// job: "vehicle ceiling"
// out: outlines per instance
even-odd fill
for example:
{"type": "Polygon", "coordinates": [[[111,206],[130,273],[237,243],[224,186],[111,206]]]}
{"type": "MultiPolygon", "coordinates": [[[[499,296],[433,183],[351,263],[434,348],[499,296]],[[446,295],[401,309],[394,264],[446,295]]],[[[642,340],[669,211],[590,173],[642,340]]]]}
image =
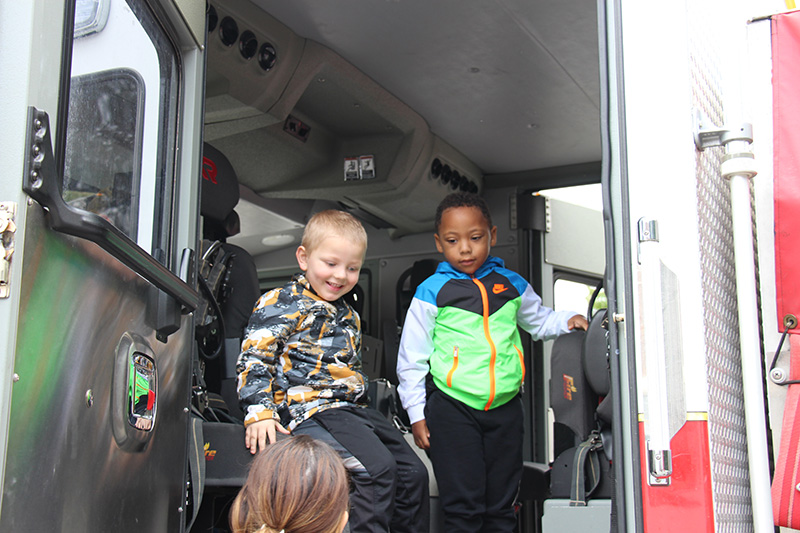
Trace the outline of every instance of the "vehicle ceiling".
{"type": "Polygon", "coordinates": [[[600,161],[598,48],[596,5],[592,0],[321,0],[254,0],[259,5],[298,34],[333,49],[425,118],[433,131],[467,156],[486,174],[500,174],[600,161]]]}
{"type": "MultiPolygon", "coordinates": [[[[314,41],[330,49],[421,118],[433,134],[462,154],[482,181],[482,188],[513,185],[527,187],[540,181],[543,187],[555,187],[562,178],[572,183],[599,181],[600,141],[600,109],[596,2],[588,0],[325,0],[249,0],[304,40],[314,41]]],[[[206,140],[231,157],[241,183],[262,197],[271,200],[303,198],[293,187],[296,178],[277,183],[260,183],[266,167],[281,171],[276,161],[264,159],[262,146],[274,146],[273,141],[230,134],[241,125],[225,126],[228,115],[219,120],[220,130],[214,130],[215,112],[209,102],[236,83],[229,78],[221,83],[215,70],[228,68],[212,61],[214,50],[211,42],[206,107],[206,140]],[[249,170],[241,155],[246,150],[262,159],[253,159],[249,170]]],[[[410,221],[400,234],[419,232],[426,222],[412,211],[431,212],[437,201],[424,186],[399,185],[395,194],[366,201],[373,214],[401,227],[390,215],[404,212],[410,221]],[[404,188],[418,195],[404,203],[394,199],[404,188]]],[[[264,227],[272,227],[277,235],[298,226],[296,216],[258,218],[259,210],[246,201],[236,208],[249,235],[239,235],[239,243],[255,254],[265,251],[257,246],[264,227]]],[[[328,198],[327,191],[308,180],[309,198],[328,198]]],[[[338,118],[337,134],[350,134],[335,113],[329,112],[329,123],[338,118]]],[[[224,10],[234,0],[218,1],[218,8],[224,10]]]]}

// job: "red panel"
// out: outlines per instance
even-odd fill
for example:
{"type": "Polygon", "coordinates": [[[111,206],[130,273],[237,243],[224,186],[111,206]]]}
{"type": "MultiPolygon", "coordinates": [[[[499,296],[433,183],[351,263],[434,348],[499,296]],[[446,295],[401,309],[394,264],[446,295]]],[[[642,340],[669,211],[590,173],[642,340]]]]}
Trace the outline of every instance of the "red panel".
{"type": "MultiPolygon", "coordinates": [[[[774,139],[774,185],[776,280],[778,323],[782,325],[784,316],[790,313],[800,318],[800,218],[800,127],[800,29],[800,11],[776,16],[772,20],[774,139]]],[[[800,333],[800,329],[796,328],[792,332],[800,333]]]]}
{"type": "MultiPolygon", "coordinates": [[[[788,386],[782,425],[780,446],[772,487],[772,493],[774,524],[795,529],[800,529],[800,494],[795,488],[800,482],[800,407],[800,384],[793,384],[788,386]]],[[[793,335],[790,338],[790,380],[800,380],[800,338],[793,335]]]]}
{"type": "Polygon", "coordinates": [[[644,529],[646,533],[685,531],[695,533],[714,533],[714,519],[711,483],[708,430],[706,421],[688,421],[672,439],[671,446],[673,457],[673,473],[670,486],[650,486],[647,482],[646,461],[643,424],[640,424],[641,446],[643,473],[642,484],[644,529]]]}

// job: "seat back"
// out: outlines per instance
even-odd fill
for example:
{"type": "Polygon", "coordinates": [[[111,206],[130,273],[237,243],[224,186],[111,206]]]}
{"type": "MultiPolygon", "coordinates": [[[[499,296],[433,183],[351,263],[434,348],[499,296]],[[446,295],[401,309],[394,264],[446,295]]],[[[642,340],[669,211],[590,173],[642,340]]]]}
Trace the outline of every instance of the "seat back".
{"type": "Polygon", "coordinates": [[[396,320],[398,325],[402,327],[407,312],[417,288],[422,282],[433,274],[438,266],[439,261],[434,259],[423,259],[416,261],[401,274],[396,285],[396,320]]]}
{"type": "Polygon", "coordinates": [[[566,449],[574,446],[586,439],[595,426],[594,412],[598,404],[598,396],[590,385],[584,370],[582,357],[587,335],[583,330],[576,330],[560,336],[553,343],[551,359],[550,403],[555,415],[555,455],[558,455],[566,449]]]}
{"type": "MultiPolygon", "coordinates": [[[[203,170],[201,192],[201,214],[203,218],[204,250],[211,248],[217,250],[215,257],[216,264],[206,265],[209,272],[214,272],[214,289],[202,291],[210,308],[208,312],[214,315],[210,320],[216,320],[212,329],[219,337],[210,344],[219,343],[219,350],[210,356],[205,366],[205,381],[210,392],[221,394],[232,413],[240,416],[233,379],[235,375],[235,365],[238,357],[245,328],[260,293],[257,271],[253,258],[244,248],[225,242],[227,238],[240,232],[239,218],[234,208],[239,200],[239,187],[238,180],[232,165],[225,155],[209,144],[205,142],[203,156],[203,170]]],[[[198,339],[202,347],[203,339],[198,339]]]]}
{"type": "MultiPolygon", "coordinates": [[[[591,316],[588,331],[575,331],[560,337],[554,342],[551,361],[550,399],[555,415],[554,441],[556,458],[551,471],[551,495],[555,498],[577,498],[584,501],[590,497],[609,498],[613,492],[613,479],[610,467],[611,445],[610,439],[611,417],[610,377],[607,310],[603,309],[591,316]]],[[[591,312],[598,288],[589,307],[591,312]]]]}
{"type": "Polygon", "coordinates": [[[411,266],[401,273],[396,284],[395,294],[396,300],[395,319],[384,320],[381,333],[384,343],[384,357],[383,368],[386,379],[391,383],[396,385],[399,381],[396,373],[397,357],[399,348],[400,332],[408,309],[418,286],[436,271],[439,261],[432,259],[423,259],[414,262],[411,266]]]}

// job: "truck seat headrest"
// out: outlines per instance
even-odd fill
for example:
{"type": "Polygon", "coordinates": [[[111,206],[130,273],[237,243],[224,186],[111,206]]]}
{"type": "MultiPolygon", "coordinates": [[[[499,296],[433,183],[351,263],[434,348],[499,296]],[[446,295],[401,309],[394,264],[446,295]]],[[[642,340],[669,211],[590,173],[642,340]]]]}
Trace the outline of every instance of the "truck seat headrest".
{"type": "Polygon", "coordinates": [[[239,189],[237,176],[228,158],[218,150],[209,144],[204,142],[203,153],[201,197],[201,213],[203,217],[207,217],[223,223],[232,212],[239,200],[239,189]]]}

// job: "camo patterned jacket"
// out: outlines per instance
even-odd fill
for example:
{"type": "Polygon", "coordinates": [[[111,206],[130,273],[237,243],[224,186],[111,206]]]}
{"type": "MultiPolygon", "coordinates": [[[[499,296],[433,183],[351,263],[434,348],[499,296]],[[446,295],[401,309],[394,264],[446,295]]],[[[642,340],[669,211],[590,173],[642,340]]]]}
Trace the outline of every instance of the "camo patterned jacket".
{"type": "Polygon", "coordinates": [[[258,421],[272,418],[291,430],[317,412],[345,405],[366,404],[368,380],[361,369],[360,349],[361,345],[360,319],[356,311],[341,299],[334,302],[325,301],[314,292],[304,275],[299,274],[284,286],[267,292],[258,300],[245,332],[242,350],[237,362],[237,388],[245,415],[245,425],[258,421]]]}

